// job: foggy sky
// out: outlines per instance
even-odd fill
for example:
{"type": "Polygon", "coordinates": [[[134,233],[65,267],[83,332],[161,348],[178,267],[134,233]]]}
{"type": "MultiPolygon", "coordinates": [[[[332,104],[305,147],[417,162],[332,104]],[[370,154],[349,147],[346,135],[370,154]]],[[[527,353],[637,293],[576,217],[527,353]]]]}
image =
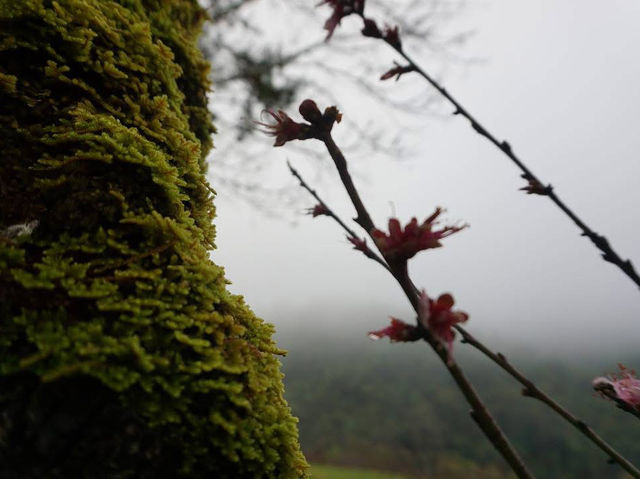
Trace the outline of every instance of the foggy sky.
{"type": "MultiPolygon", "coordinates": [[[[447,219],[469,223],[471,227],[445,240],[443,248],[420,253],[409,265],[415,284],[434,296],[451,291],[458,307],[470,314],[468,329],[491,345],[514,339],[529,346],[571,355],[595,349],[614,351],[635,348],[640,338],[640,291],[620,270],[601,260],[596,249],[548,199],[517,191],[525,184],[514,164],[458,117],[376,118],[377,110],[359,106],[357,95],[345,94],[342,101],[337,87],[338,108],[353,121],[376,121],[405,132],[419,147],[413,156],[400,161],[355,157],[352,165],[361,194],[378,226],[386,228],[387,218],[396,214],[404,224],[414,215],[421,221],[439,205],[447,209],[447,219]]],[[[449,65],[440,78],[449,91],[497,137],[508,140],[517,155],[597,232],[605,235],[619,254],[640,266],[639,231],[640,130],[637,117],[640,104],[640,63],[638,59],[640,3],[635,0],[613,0],[605,3],[593,0],[540,0],[535,2],[498,0],[469,4],[456,27],[475,29],[476,35],[460,49],[466,57],[484,61],[449,65]]],[[[374,263],[350,248],[341,230],[330,219],[301,216],[305,208],[315,204],[310,197],[279,218],[268,218],[218,187],[217,247],[212,260],[225,267],[232,291],[243,295],[257,314],[276,325],[285,337],[314,330],[352,336],[366,342],[366,331],[386,325],[389,314],[413,322],[411,308],[392,278],[374,263]],[[291,215],[297,215],[298,226],[291,226],[291,215]]],[[[315,168],[287,146],[273,149],[261,160],[273,165],[272,173],[282,185],[298,188],[285,169],[287,158],[311,179],[315,168]]],[[[346,220],[354,215],[335,175],[316,187],[346,220]]],[[[380,93],[394,95],[401,90],[429,94],[433,90],[418,77],[405,76],[398,82],[380,84],[380,93]]],[[[320,8],[314,24],[294,26],[305,30],[308,37],[323,39],[322,25],[330,11],[320,8]]],[[[396,57],[390,49],[383,49],[380,55],[380,72],[385,71],[396,57]]],[[[216,151],[211,155],[210,180],[216,187],[216,151]]],[[[360,24],[345,18],[341,29],[355,33],[360,24]]],[[[414,58],[428,69],[437,66],[427,55],[414,58]]],[[[334,131],[338,145],[343,133],[339,124],[334,131]]],[[[442,100],[441,113],[452,111],[442,100]]],[[[322,152],[322,143],[310,145],[322,152]]],[[[232,132],[218,131],[219,138],[232,132]]],[[[321,93],[317,102],[325,107],[321,93]]]]}

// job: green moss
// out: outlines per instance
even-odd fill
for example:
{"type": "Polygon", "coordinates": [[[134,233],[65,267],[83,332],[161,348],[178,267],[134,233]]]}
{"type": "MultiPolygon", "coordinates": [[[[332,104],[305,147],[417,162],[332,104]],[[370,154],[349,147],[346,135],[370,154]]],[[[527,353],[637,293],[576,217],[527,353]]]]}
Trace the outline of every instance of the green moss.
{"type": "MultiPolygon", "coordinates": [[[[5,412],[0,428],[0,461],[5,469],[23,467],[20,477],[304,477],[306,464],[298,446],[296,423],[285,401],[272,326],[255,317],[240,297],[228,293],[223,270],[208,259],[214,240],[212,191],[205,178],[205,159],[213,130],[206,105],[207,67],[195,45],[203,15],[195,0],[22,0],[0,0],[0,193],[0,390],[0,406],[5,412]],[[55,429],[43,410],[63,411],[84,397],[92,412],[83,421],[67,418],[65,427],[76,424],[73,435],[55,429]],[[47,434],[72,444],[61,456],[54,447],[41,451],[47,434]],[[12,226],[38,220],[36,229],[19,235],[7,234],[12,226]],[[29,422],[40,443],[30,445],[18,418],[29,422]],[[27,454],[37,454],[47,463],[18,466],[27,454]],[[60,399],[55,407],[49,403],[71,393],[74,399],[60,399]],[[130,434],[131,447],[122,444],[130,434]]],[[[73,406],[79,418],[85,406],[73,406]]]]}

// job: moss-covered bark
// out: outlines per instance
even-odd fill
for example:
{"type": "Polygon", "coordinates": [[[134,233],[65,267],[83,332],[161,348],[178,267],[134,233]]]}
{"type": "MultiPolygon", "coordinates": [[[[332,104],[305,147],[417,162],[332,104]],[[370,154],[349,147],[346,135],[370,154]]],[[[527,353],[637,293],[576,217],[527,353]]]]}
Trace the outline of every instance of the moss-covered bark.
{"type": "Polygon", "coordinates": [[[206,104],[206,66],[194,44],[204,17],[195,0],[0,0],[0,477],[130,478],[147,477],[276,478],[303,477],[306,465],[298,447],[296,424],[282,395],[282,383],[271,326],[256,318],[240,298],[227,293],[223,270],[209,260],[208,252],[214,242],[212,193],[204,177],[204,158],[209,149],[212,129],[206,104]]]}

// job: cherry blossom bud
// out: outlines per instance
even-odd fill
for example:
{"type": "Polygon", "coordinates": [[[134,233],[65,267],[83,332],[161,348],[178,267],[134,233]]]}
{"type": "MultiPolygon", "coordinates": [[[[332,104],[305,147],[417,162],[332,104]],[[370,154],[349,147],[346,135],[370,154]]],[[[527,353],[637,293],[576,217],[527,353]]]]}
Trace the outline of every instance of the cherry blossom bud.
{"type": "Polygon", "coordinates": [[[388,336],[391,342],[410,342],[420,340],[420,334],[417,328],[414,326],[409,325],[398,319],[391,317],[391,325],[378,331],[372,331],[368,333],[369,338],[373,340],[378,340],[388,336]]]}
{"type": "Polygon", "coordinates": [[[354,245],[354,249],[361,251],[367,255],[371,252],[370,251],[366,243],[366,240],[355,237],[347,236],[347,239],[354,245]]]}
{"type": "Polygon", "coordinates": [[[382,38],[382,34],[377,25],[375,21],[367,18],[364,18],[364,26],[361,32],[364,36],[376,38],[382,38]]]}
{"type": "Polygon", "coordinates": [[[299,111],[302,117],[310,123],[312,124],[316,123],[322,119],[322,114],[319,109],[317,105],[313,100],[309,99],[305,99],[299,106],[299,111]]]}
{"type": "Polygon", "coordinates": [[[315,217],[325,215],[329,215],[330,213],[327,207],[323,204],[317,204],[312,208],[308,208],[307,210],[307,214],[308,214],[315,218],[315,217]]]}
{"type": "MultiPolygon", "coordinates": [[[[536,194],[546,196],[550,193],[552,189],[551,186],[545,186],[541,183],[535,179],[529,178],[528,181],[528,185],[519,189],[519,190],[524,191],[528,194],[536,194]]],[[[527,179],[527,175],[522,175],[523,178],[527,179]]]]}
{"type": "Polygon", "coordinates": [[[342,113],[335,106],[331,106],[326,108],[323,115],[324,119],[327,123],[334,123],[332,122],[340,123],[342,118],[342,113]]]}
{"type": "Polygon", "coordinates": [[[276,137],[276,140],[273,146],[282,146],[288,141],[299,139],[300,140],[308,138],[305,134],[308,130],[308,125],[295,122],[282,110],[278,110],[277,113],[271,110],[266,110],[262,111],[270,116],[277,122],[274,124],[259,122],[253,122],[266,128],[263,132],[276,137]]]}
{"type": "Polygon", "coordinates": [[[402,46],[399,34],[398,26],[393,27],[393,28],[389,26],[385,26],[383,37],[385,41],[391,45],[394,49],[401,50],[402,46]]]}
{"type": "Polygon", "coordinates": [[[402,75],[406,73],[411,72],[416,69],[411,65],[403,66],[396,64],[396,66],[383,74],[380,78],[380,80],[386,80],[391,78],[396,77],[396,81],[399,80],[402,75]]]}

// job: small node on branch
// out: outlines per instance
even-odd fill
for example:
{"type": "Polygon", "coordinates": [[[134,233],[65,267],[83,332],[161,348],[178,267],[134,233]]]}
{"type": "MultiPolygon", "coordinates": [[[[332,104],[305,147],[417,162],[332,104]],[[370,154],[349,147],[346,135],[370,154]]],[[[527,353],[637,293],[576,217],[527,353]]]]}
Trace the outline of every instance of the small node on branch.
{"type": "Polygon", "coordinates": [[[471,125],[474,130],[478,133],[484,136],[486,136],[486,132],[482,126],[476,122],[472,120],[471,121],[471,125]]]}
{"type": "Polygon", "coordinates": [[[342,117],[342,113],[338,110],[336,106],[331,106],[326,108],[324,112],[323,119],[324,123],[326,124],[330,123],[331,125],[335,122],[340,124],[342,117]]]}
{"type": "Polygon", "coordinates": [[[415,67],[412,65],[400,66],[397,62],[393,61],[396,66],[385,72],[382,76],[381,74],[380,80],[386,80],[394,77],[397,82],[403,74],[415,71],[415,67]]]}
{"type": "Polygon", "coordinates": [[[477,414],[475,410],[469,410],[469,414],[472,419],[477,423],[480,424],[480,422],[477,414]]]}
{"type": "Polygon", "coordinates": [[[402,51],[402,44],[399,33],[399,28],[397,25],[393,27],[386,25],[384,29],[383,38],[388,44],[398,51],[402,51]]]}
{"type": "Polygon", "coordinates": [[[367,18],[363,18],[364,27],[361,31],[362,35],[364,36],[376,38],[382,38],[382,33],[374,20],[367,18]]]}
{"type": "Polygon", "coordinates": [[[598,248],[608,254],[610,254],[609,252],[610,248],[608,242],[608,241],[605,237],[598,234],[594,232],[590,233],[587,233],[587,235],[598,248]]]}
{"type": "Polygon", "coordinates": [[[577,427],[582,430],[587,430],[588,428],[587,424],[582,421],[583,420],[578,420],[576,423],[577,427]]]}
{"type": "Polygon", "coordinates": [[[549,185],[545,186],[536,179],[528,177],[529,176],[523,173],[522,177],[527,179],[528,183],[526,187],[519,188],[520,191],[524,191],[528,194],[535,194],[544,196],[548,196],[551,192],[553,188],[549,185]]]}
{"type": "Polygon", "coordinates": [[[310,215],[315,218],[315,217],[320,216],[330,216],[330,213],[329,209],[323,204],[319,203],[314,206],[315,207],[309,208],[308,207],[307,212],[306,214],[310,215]]]}
{"type": "Polygon", "coordinates": [[[529,387],[523,387],[521,391],[522,396],[527,397],[534,397],[534,395],[532,391],[529,387]]]}
{"type": "Polygon", "coordinates": [[[366,239],[361,239],[357,237],[347,236],[347,239],[353,244],[354,248],[355,249],[365,253],[366,254],[370,251],[366,243],[366,239]]]}

